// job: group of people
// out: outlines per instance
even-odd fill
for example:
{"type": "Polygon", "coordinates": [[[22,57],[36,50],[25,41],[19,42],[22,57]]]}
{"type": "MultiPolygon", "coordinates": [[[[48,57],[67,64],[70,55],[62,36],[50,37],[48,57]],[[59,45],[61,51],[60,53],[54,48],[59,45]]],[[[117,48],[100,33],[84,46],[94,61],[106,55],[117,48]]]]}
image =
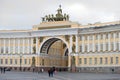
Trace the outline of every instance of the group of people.
{"type": "Polygon", "coordinates": [[[53,77],[53,76],[55,72],[55,68],[53,67],[49,69],[48,72],[49,77],[53,77]]]}
{"type": "Polygon", "coordinates": [[[0,67],[1,72],[2,73],[0,74],[5,73],[5,67],[0,67]]]}

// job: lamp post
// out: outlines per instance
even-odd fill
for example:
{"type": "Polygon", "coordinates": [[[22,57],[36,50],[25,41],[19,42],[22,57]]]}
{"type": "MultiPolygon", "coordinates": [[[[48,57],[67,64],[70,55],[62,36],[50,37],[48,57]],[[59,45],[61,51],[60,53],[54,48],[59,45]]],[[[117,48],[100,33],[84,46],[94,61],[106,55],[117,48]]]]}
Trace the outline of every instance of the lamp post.
{"type": "Polygon", "coordinates": [[[22,59],[22,54],[20,54],[20,71],[21,71],[22,59]]]}

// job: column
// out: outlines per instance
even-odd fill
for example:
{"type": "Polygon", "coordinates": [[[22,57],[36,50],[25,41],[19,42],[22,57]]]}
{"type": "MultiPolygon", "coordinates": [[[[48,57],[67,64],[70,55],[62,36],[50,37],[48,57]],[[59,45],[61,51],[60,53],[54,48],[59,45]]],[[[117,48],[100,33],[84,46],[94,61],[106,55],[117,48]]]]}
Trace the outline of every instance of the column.
{"type": "Polygon", "coordinates": [[[76,35],[76,53],[80,52],[79,51],[79,42],[78,35],[76,35]]]}
{"type": "Polygon", "coordinates": [[[36,52],[38,55],[38,37],[36,37],[36,52]]]}
{"type": "Polygon", "coordinates": [[[30,54],[30,39],[28,37],[28,54],[30,54]]]}
{"type": "Polygon", "coordinates": [[[25,38],[23,38],[23,54],[25,54],[25,38]]]}
{"type": "Polygon", "coordinates": [[[0,55],[1,53],[1,48],[2,44],[1,46],[1,40],[3,39],[0,39],[0,55]]]}
{"type": "Polygon", "coordinates": [[[70,34],[70,38],[69,45],[70,43],[69,48],[68,61],[68,67],[71,67],[71,59],[72,47],[73,41],[72,40],[73,36],[71,35],[70,34]]]}
{"type": "Polygon", "coordinates": [[[118,33],[119,35],[119,39],[118,44],[119,42],[119,47],[118,51],[120,51],[120,32],[118,33]]]}
{"type": "Polygon", "coordinates": [[[111,51],[111,45],[110,38],[111,36],[109,32],[108,37],[108,45],[109,43],[108,47],[108,51],[111,51]]]}
{"type": "Polygon", "coordinates": [[[31,55],[33,52],[33,38],[31,36],[31,55]]]}
{"type": "Polygon", "coordinates": [[[103,34],[103,51],[106,51],[106,47],[105,38],[105,34],[103,34]]]}
{"type": "Polygon", "coordinates": [[[10,38],[7,40],[9,40],[8,43],[8,52],[10,55],[10,46],[11,48],[10,43],[10,38]]]}
{"type": "Polygon", "coordinates": [[[97,35],[98,37],[97,41],[98,39],[98,51],[100,52],[101,47],[100,42],[100,35],[99,34],[97,35]]]}
{"type": "Polygon", "coordinates": [[[72,42],[73,38],[72,40],[73,37],[72,34],[70,37],[70,54],[72,51],[73,40],[72,42]]]}
{"type": "Polygon", "coordinates": [[[93,46],[92,51],[95,52],[95,36],[93,34],[93,40],[92,38],[93,42],[92,41],[93,46]]]}
{"type": "Polygon", "coordinates": [[[6,52],[6,41],[4,37],[4,55],[6,52]]]}
{"type": "Polygon", "coordinates": [[[90,44],[89,39],[90,41],[90,36],[88,34],[87,41],[87,52],[90,52],[90,44]]]}
{"type": "Polygon", "coordinates": [[[85,50],[84,39],[85,39],[83,35],[82,38],[82,52],[86,51],[85,50]]]}
{"type": "Polygon", "coordinates": [[[14,37],[13,39],[13,46],[14,44],[13,49],[13,50],[14,55],[16,53],[15,48],[16,44],[15,46],[16,39],[14,37]]]}
{"type": "Polygon", "coordinates": [[[18,48],[18,54],[20,54],[20,38],[18,38],[18,46],[17,44],[18,48]]]}
{"type": "Polygon", "coordinates": [[[113,41],[114,46],[113,51],[116,51],[116,43],[115,39],[116,37],[116,33],[113,34],[114,41],[113,39],[114,43],[113,41]]]}

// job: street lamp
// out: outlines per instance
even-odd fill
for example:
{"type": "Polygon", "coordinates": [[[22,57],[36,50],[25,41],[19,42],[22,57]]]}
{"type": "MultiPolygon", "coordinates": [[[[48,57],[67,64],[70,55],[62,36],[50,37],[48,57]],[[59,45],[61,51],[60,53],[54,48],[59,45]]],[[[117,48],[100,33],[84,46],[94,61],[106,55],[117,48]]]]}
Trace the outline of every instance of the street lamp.
{"type": "Polygon", "coordinates": [[[20,71],[21,71],[22,59],[22,54],[20,54],[20,71]]]}

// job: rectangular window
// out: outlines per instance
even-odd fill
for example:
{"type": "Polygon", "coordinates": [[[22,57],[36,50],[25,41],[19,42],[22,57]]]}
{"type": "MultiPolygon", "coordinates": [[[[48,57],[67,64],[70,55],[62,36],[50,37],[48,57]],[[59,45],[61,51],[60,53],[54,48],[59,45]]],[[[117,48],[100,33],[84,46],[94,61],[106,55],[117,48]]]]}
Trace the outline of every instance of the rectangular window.
{"type": "Polygon", "coordinates": [[[105,38],[108,39],[108,35],[107,33],[105,38]]]}
{"type": "Polygon", "coordinates": [[[98,40],[98,35],[97,36],[96,34],[95,39],[98,40]]]}
{"type": "Polygon", "coordinates": [[[87,58],[84,58],[84,64],[87,64],[87,58]]]}
{"type": "Polygon", "coordinates": [[[92,40],[93,38],[91,34],[89,37],[89,40],[92,40]]]}
{"type": "Polygon", "coordinates": [[[116,50],[119,50],[119,42],[117,42],[116,45],[117,45],[116,50]]]}
{"type": "Polygon", "coordinates": [[[82,64],[82,58],[79,59],[79,64],[82,64]]]}
{"type": "Polygon", "coordinates": [[[10,59],[10,64],[12,64],[12,59],[10,59]]]}
{"type": "Polygon", "coordinates": [[[82,36],[80,36],[80,41],[82,41],[82,36]]]}
{"type": "Polygon", "coordinates": [[[0,63],[3,64],[3,59],[0,59],[0,63]]]}
{"type": "Polygon", "coordinates": [[[82,45],[80,45],[80,52],[82,52],[82,45]]]}
{"type": "Polygon", "coordinates": [[[17,59],[15,59],[15,64],[17,64],[17,59]]]}
{"type": "Polygon", "coordinates": [[[98,44],[96,44],[95,47],[96,51],[98,51],[98,44]]]}
{"type": "Polygon", "coordinates": [[[120,63],[119,62],[119,58],[117,56],[116,58],[116,64],[120,63]]]}
{"type": "Polygon", "coordinates": [[[102,58],[100,58],[100,64],[102,64],[103,60],[102,62],[102,58]]]}
{"type": "Polygon", "coordinates": [[[97,58],[94,58],[94,64],[97,64],[97,58]]]}
{"type": "Polygon", "coordinates": [[[8,59],[5,59],[5,64],[8,64],[8,59]]]}
{"type": "Polygon", "coordinates": [[[29,59],[29,64],[31,64],[31,59],[29,59]]]}
{"type": "Polygon", "coordinates": [[[85,44],[85,52],[87,52],[87,44],[85,44]]]}
{"type": "Polygon", "coordinates": [[[27,64],[27,59],[24,59],[24,64],[27,64]]]}
{"type": "Polygon", "coordinates": [[[110,64],[113,64],[113,57],[111,57],[110,60],[110,64]]]}
{"type": "Polygon", "coordinates": [[[105,64],[108,64],[108,59],[109,58],[105,57],[105,64]]]}
{"type": "Polygon", "coordinates": [[[108,41],[106,44],[106,51],[108,51],[108,41]]]}
{"type": "Polygon", "coordinates": [[[102,52],[103,50],[103,44],[100,44],[100,48],[102,52]]]}
{"type": "Polygon", "coordinates": [[[92,58],[89,58],[89,64],[92,64],[92,58]]]}
{"type": "MultiPolygon", "coordinates": [[[[42,65],[44,65],[44,59],[42,59],[42,65]]],[[[52,61],[52,63],[53,63],[53,62],[52,61]]]]}
{"type": "Polygon", "coordinates": [[[116,38],[119,38],[119,33],[117,31],[116,36],[116,38]]]}

